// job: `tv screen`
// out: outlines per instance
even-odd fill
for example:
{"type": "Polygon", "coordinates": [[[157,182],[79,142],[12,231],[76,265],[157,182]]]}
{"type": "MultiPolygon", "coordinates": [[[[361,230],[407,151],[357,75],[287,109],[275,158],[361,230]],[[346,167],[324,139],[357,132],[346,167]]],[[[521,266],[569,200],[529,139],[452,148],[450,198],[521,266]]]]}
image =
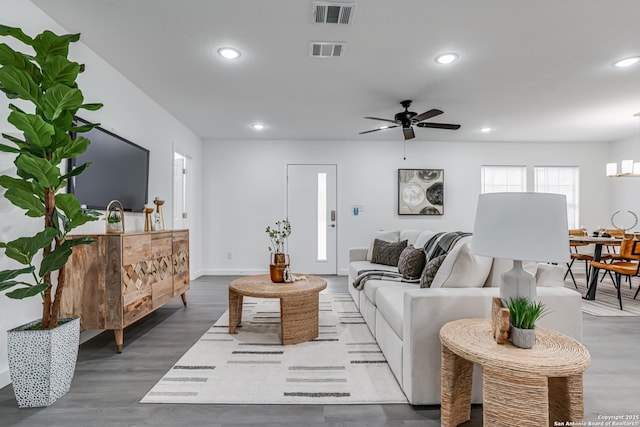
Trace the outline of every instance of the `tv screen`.
{"type": "MultiPolygon", "coordinates": [[[[88,162],[92,164],[78,176],[71,178],[68,183],[68,192],[74,194],[81,204],[90,209],[105,210],[111,200],[119,200],[127,211],[142,211],[147,202],[148,194],[149,150],[146,149],[100,127],[97,127],[88,132],[80,134],[91,141],[86,152],[69,162],[70,169],[88,162]]],[[[80,125],[88,123],[87,121],[77,118],[80,125]]]]}

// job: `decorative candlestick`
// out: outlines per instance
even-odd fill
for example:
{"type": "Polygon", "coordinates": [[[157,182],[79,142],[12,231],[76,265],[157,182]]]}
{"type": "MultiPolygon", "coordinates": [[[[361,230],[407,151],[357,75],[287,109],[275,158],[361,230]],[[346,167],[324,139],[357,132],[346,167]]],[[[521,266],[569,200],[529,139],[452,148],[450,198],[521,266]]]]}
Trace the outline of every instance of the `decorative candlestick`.
{"type": "Polygon", "coordinates": [[[164,224],[163,216],[161,207],[165,202],[166,201],[160,199],[156,196],[154,200],[154,204],[156,205],[156,212],[153,227],[153,229],[157,231],[161,231],[165,229],[164,224]]]}
{"type": "Polygon", "coordinates": [[[152,231],[153,229],[153,225],[151,215],[154,211],[154,207],[145,207],[144,210],[145,216],[145,220],[144,231],[152,231]]]}

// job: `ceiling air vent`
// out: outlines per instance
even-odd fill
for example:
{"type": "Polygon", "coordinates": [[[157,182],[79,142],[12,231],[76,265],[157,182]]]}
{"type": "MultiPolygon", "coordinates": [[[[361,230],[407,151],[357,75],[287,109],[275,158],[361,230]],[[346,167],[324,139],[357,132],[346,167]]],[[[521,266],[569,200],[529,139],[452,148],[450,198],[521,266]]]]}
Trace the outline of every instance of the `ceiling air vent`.
{"type": "Polygon", "coordinates": [[[347,3],[313,2],[313,19],[315,23],[324,24],[351,24],[354,15],[355,3],[347,3]]]}
{"type": "Polygon", "coordinates": [[[310,55],[313,57],[320,57],[324,58],[335,57],[339,57],[343,55],[345,42],[310,42],[310,55]]]}

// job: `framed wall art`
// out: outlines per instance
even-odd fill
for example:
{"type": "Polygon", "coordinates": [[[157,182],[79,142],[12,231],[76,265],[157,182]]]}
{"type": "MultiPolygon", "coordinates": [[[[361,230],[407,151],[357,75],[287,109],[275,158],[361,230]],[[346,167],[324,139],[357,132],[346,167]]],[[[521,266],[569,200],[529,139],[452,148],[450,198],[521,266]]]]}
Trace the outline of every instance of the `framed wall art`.
{"type": "Polygon", "coordinates": [[[398,215],[444,215],[444,169],[398,169],[398,215]]]}

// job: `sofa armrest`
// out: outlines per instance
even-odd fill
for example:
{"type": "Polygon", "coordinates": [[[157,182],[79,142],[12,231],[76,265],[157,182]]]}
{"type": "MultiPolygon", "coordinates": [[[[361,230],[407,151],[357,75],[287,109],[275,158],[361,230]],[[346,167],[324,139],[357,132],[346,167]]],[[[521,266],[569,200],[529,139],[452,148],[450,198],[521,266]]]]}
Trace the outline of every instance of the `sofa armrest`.
{"type": "Polygon", "coordinates": [[[350,263],[354,261],[366,261],[367,259],[368,248],[366,247],[359,247],[355,248],[350,248],[349,251],[349,263],[350,263]]]}
{"type": "MultiPolygon", "coordinates": [[[[438,332],[447,322],[464,318],[490,318],[492,297],[499,297],[499,288],[428,288],[405,291],[403,303],[403,388],[410,402],[415,405],[440,403],[440,379],[441,345],[438,332]]],[[[544,302],[548,309],[548,314],[539,321],[540,326],[552,328],[579,340],[582,340],[582,331],[581,294],[566,288],[548,287],[550,288],[537,288],[538,299],[544,302]]],[[[477,403],[481,402],[481,379],[480,370],[476,367],[474,371],[473,401],[477,403]]]]}

